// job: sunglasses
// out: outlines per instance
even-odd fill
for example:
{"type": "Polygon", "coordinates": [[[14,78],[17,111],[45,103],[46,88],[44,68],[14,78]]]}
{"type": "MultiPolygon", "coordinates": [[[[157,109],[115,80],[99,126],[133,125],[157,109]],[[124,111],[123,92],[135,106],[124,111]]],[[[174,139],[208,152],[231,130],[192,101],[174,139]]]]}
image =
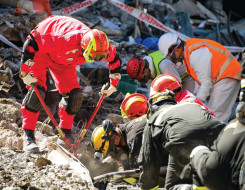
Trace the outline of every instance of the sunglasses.
{"type": "Polygon", "coordinates": [[[104,52],[99,52],[93,50],[93,48],[90,52],[89,56],[95,61],[107,60],[109,56],[110,52],[109,50],[108,50],[104,52]]]}

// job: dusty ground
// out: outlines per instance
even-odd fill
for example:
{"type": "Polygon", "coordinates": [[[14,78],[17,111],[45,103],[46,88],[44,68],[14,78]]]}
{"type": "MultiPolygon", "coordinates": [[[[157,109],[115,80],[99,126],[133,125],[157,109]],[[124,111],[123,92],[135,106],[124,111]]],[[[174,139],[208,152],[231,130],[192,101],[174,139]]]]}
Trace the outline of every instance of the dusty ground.
{"type": "MultiPolygon", "coordinates": [[[[21,123],[21,119],[20,104],[12,99],[0,98],[0,174],[0,189],[90,189],[92,184],[88,184],[86,180],[72,171],[68,164],[59,166],[48,159],[48,156],[54,147],[52,143],[56,142],[58,137],[55,130],[51,126],[39,121],[37,124],[36,135],[36,139],[41,151],[40,154],[28,154],[22,151],[23,143],[22,137],[23,133],[20,125],[21,123]]],[[[91,128],[83,140],[78,150],[79,159],[90,171],[91,177],[102,174],[106,172],[117,171],[117,165],[101,164],[93,159],[93,152],[90,141],[90,136],[92,129],[96,125],[92,124],[91,128]]],[[[98,122],[100,119],[96,118],[98,122]]],[[[76,131],[80,130],[78,127],[76,131]]]]}

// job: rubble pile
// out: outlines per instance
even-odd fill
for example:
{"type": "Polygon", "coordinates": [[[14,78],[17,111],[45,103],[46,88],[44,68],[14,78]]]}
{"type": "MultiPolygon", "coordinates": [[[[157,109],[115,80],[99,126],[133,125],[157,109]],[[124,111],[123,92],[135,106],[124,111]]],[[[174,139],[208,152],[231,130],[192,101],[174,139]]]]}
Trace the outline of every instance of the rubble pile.
{"type": "Polygon", "coordinates": [[[1,173],[0,177],[1,189],[8,188],[16,189],[17,187],[20,189],[50,189],[54,190],[59,189],[89,189],[88,187],[82,178],[73,174],[72,170],[70,170],[69,166],[59,166],[51,164],[50,160],[38,155],[28,155],[5,148],[1,148],[0,151],[1,164],[0,173],[1,173]]]}
{"type": "Polygon", "coordinates": [[[0,147],[1,145],[0,154],[1,161],[0,174],[0,189],[10,188],[17,189],[15,188],[26,189],[90,189],[89,184],[80,176],[74,173],[68,165],[60,165],[53,164],[47,157],[47,153],[53,150],[53,148],[51,144],[57,141],[58,136],[53,134],[51,127],[40,122],[38,122],[37,127],[38,129],[36,133],[37,141],[41,150],[40,154],[28,154],[23,151],[23,141],[22,137],[23,133],[22,129],[17,125],[21,125],[21,119],[20,104],[12,99],[6,99],[2,98],[0,101],[0,118],[1,122],[0,133],[0,147]]]}

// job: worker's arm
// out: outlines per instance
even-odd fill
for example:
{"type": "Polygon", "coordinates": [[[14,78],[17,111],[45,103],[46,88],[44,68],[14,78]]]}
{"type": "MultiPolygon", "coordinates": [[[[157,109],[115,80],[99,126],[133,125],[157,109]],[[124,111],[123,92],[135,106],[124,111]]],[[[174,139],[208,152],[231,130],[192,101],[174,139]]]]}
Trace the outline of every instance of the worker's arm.
{"type": "Polygon", "coordinates": [[[210,91],[212,87],[211,76],[211,61],[212,55],[206,47],[202,47],[204,48],[200,48],[192,52],[190,56],[190,64],[191,66],[194,70],[197,76],[197,77],[201,84],[196,96],[202,101],[204,102],[210,94],[210,91]]]}
{"type": "Polygon", "coordinates": [[[236,109],[236,116],[240,123],[241,123],[245,124],[245,50],[244,48],[242,55],[242,60],[241,77],[241,89],[239,97],[239,103],[236,109]]]}
{"type": "Polygon", "coordinates": [[[107,84],[103,86],[100,93],[105,95],[107,97],[111,95],[113,93],[117,91],[117,89],[118,83],[121,78],[120,69],[121,71],[121,60],[118,55],[116,51],[116,48],[110,44],[109,46],[110,54],[107,60],[106,60],[108,64],[109,70],[110,85],[108,86],[107,84]]]}
{"type": "Polygon", "coordinates": [[[117,86],[120,79],[121,79],[121,75],[120,73],[121,69],[121,65],[122,63],[120,58],[116,51],[116,48],[112,45],[110,44],[109,46],[110,54],[107,60],[105,61],[107,61],[110,72],[109,75],[110,80],[110,84],[111,84],[115,86],[117,86]]]}
{"type": "Polygon", "coordinates": [[[222,131],[219,136],[214,143],[214,144],[210,150],[208,147],[203,146],[199,146],[193,149],[191,155],[190,154],[191,160],[191,164],[194,171],[195,171],[202,183],[204,185],[211,189],[226,189],[226,182],[229,177],[230,165],[228,161],[229,159],[224,156],[224,152],[227,152],[226,149],[229,149],[229,145],[228,146],[226,145],[232,143],[232,142],[227,142],[227,141],[227,135],[221,135],[225,132],[223,131],[222,131]],[[228,143],[226,144],[224,142],[228,143]]]}
{"type": "MultiPolygon", "coordinates": [[[[242,60],[241,75],[241,91],[245,94],[245,48],[242,53],[242,60]]],[[[243,96],[241,100],[240,98],[240,101],[245,101],[245,96],[244,94],[244,98],[243,96]]]]}
{"type": "Polygon", "coordinates": [[[151,127],[147,124],[145,127],[143,135],[143,140],[141,149],[138,161],[142,171],[140,175],[140,181],[142,184],[142,189],[151,189],[158,186],[159,184],[159,179],[160,159],[160,155],[157,147],[155,143],[154,142],[152,135],[152,131],[151,127]]]}
{"type": "MultiPolygon", "coordinates": [[[[35,33],[35,28],[27,37],[27,39],[24,44],[23,46],[21,62],[22,62],[21,69],[20,77],[22,77],[23,78],[26,74],[30,72],[31,68],[35,63],[34,60],[35,55],[36,57],[36,53],[41,53],[46,54],[52,51],[55,51],[54,49],[57,47],[61,47],[65,44],[60,42],[64,40],[60,40],[59,43],[54,41],[55,39],[54,35],[52,38],[50,34],[44,35],[36,34],[34,38],[33,33],[35,33]]],[[[46,56],[45,58],[46,60],[44,61],[50,61],[46,59],[50,59],[50,56],[46,56]]],[[[57,53],[58,49],[56,49],[56,51],[57,53]]]]}
{"type": "Polygon", "coordinates": [[[162,74],[170,74],[176,77],[181,84],[182,81],[180,77],[180,75],[183,73],[179,73],[177,67],[179,67],[175,65],[171,60],[167,59],[163,59],[160,63],[159,65],[159,69],[162,74]]]}

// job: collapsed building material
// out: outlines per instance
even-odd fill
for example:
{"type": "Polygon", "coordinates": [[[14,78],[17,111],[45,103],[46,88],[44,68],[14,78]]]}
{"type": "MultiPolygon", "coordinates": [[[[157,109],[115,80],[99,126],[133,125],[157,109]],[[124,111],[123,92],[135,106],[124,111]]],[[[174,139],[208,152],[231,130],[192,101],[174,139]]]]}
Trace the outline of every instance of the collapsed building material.
{"type": "Polygon", "coordinates": [[[85,184],[87,188],[93,190],[94,188],[89,172],[85,166],[75,157],[71,154],[65,149],[57,144],[56,143],[56,148],[51,151],[48,155],[48,159],[50,160],[57,165],[67,165],[72,169],[74,173],[83,179],[85,184]]]}
{"type": "Polygon", "coordinates": [[[31,0],[33,1],[25,0],[1,0],[1,4],[2,3],[18,9],[14,12],[21,14],[22,13],[28,12],[29,13],[40,13],[45,12],[49,14],[50,16],[52,13],[52,11],[49,2],[49,0],[31,0]]]}
{"type": "Polygon", "coordinates": [[[6,68],[5,70],[0,70],[0,81],[1,85],[0,86],[0,90],[4,90],[2,91],[8,92],[10,89],[15,83],[15,81],[13,79],[13,74],[10,68],[6,68]]]}

